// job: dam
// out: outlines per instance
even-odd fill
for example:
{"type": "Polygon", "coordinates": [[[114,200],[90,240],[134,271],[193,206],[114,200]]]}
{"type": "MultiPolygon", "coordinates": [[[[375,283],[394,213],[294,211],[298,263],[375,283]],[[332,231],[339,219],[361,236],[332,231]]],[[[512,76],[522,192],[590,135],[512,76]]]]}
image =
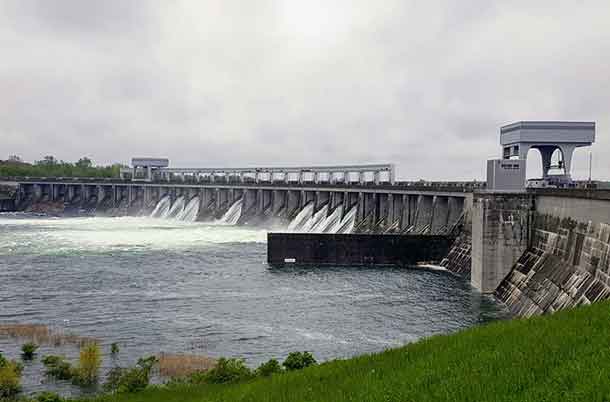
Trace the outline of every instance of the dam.
{"type": "Polygon", "coordinates": [[[482,183],[423,183],[413,182],[381,183],[279,182],[231,182],[215,180],[199,181],[183,177],[154,181],[75,179],[47,178],[20,179],[15,202],[18,209],[32,208],[42,204],[62,204],[72,208],[129,214],[144,210],[156,215],[173,214],[186,205],[191,205],[197,212],[191,215],[191,219],[220,218],[233,208],[241,210],[234,223],[247,224],[258,223],[265,220],[274,220],[288,224],[301,214],[303,223],[319,213],[319,219],[329,217],[334,213],[340,221],[348,214],[353,216],[354,227],[344,228],[343,232],[440,234],[450,232],[463,218],[464,212],[472,204],[472,188],[482,183]],[[163,199],[165,205],[158,205],[163,199]]]}
{"type": "MultiPolygon", "coordinates": [[[[483,293],[493,294],[517,315],[541,314],[610,297],[610,190],[596,188],[593,182],[576,182],[571,179],[572,154],[577,147],[591,146],[595,140],[595,122],[518,122],[500,128],[501,158],[487,161],[487,180],[483,182],[407,182],[397,180],[393,164],[284,167],[225,168],[171,168],[167,159],[133,158],[132,167],[121,170],[121,178],[110,179],[78,178],[3,178],[18,183],[13,205],[18,210],[36,210],[40,205],[112,215],[145,215],[189,221],[214,220],[223,224],[249,226],[265,225],[275,230],[301,234],[286,236],[270,235],[269,250],[282,250],[272,241],[298,251],[298,242],[306,242],[310,259],[321,255],[315,248],[330,238],[346,247],[341,258],[348,258],[352,249],[363,262],[369,257],[358,253],[349,234],[374,236],[409,236],[408,244],[434,239],[435,244],[445,244],[446,255],[437,259],[443,267],[470,280],[471,286],[483,293]],[[542,156],[543,178],[526,182],[527,157],[530,150],[538,150],[542,156]]],[[[327,255],[336,245],[324,243],[327,255]]],[[[381,244],[368,249],[385,249],[381,244]]],[[[385,237],[392,242],[403,241],[385,237]]]]}

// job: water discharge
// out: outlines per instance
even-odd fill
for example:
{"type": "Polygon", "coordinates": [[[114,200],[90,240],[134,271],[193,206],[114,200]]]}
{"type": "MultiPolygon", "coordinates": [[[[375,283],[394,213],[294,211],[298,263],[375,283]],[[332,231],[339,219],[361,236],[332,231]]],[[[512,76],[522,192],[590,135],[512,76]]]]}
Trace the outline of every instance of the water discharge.
{"type": "Polygon", "coordinates": [[[343,207],[344,206],[340,205],[335,208],[331,214],[327,216],[324,220],[319,223],[316,227],[312,228],[311,232],[318,233],[336,233],[336,226],[340,224],[343,212],[343,207]]]}
{"type": "Polygon", "coordinates": [[[162,217],[166,217],[168,213],[171,206],[171,199],[169,196],[165,196],[159,201],[153,211],[150,215],[150,217],[160,218],[162,217]]]}
{"type": "Polygon", "coordinates": [[[184,198],[185,197],[181,196],[175,200],[168,213],[164,218],[174,218],[179,215],[184,208],[184,198]]]}
{"type": "Polygon", "coordinates": [[[355,226],[356,220],[357,210],[357,206],[354,206],[342,219],[337,227],[336,231],[334,233],[348,234],[353,232],[355,226]]]}
{"type": "Polygon", "coordinates": [[[242,199],[240,199],[233,203],[227,211],[217,222],[218,224],[223,225],[236,225],[238,221],[241,216],[243,203],[242,199]]]}
{"type": "Polygon", "coordinates": [[[183,210],[176,215],[176,219],[181,221],[192,222],[196,221],[198,215],[199,209],[200,201],[199,197],[195,197],[190,200],[188,204],[185,206],[183,210]]]}
{"type": "MultiPolygon", "coordinates": [[[[291,232],[316,233],[351,233],[355,225],[357,209],[355,206],[344,215],[344,206],[340,203],[329,215],[329,205],[325,204],[315,213],[314,202],[308,202],[299,212],[286,227],[286,231],[291,232]]],[[[158,202],[150,216],[155,218],[172,219],[188,222],[195,222],[198,218],[200,203],[199,197],[193,197],[185,206],[185,198],[181,196],[172,205],[169,197],[165,196],[158,202]]],[[[239,199],[231,205],[221,218],[210,222],[210,224],[221,225],[237,225],[243,213],[243,199],[239,199]]]]}
{"type": "Polygon", "coordinates": [[[314,208],[314,202],[309,202],[311,203],[306,204],[297,215],[290,223],[286,229],[291,232],[293,231],[297,231],[313,216],[314,208]]]}
{"type": "Polygon", "coordinates": [[[315,231],[317,226],[324,222],[327,217],[328,213],[328,204],[326,204],[315,213],[313,215],[309,220],[304,223],[300,231],[305,232],[311,232],[315,231]]]}

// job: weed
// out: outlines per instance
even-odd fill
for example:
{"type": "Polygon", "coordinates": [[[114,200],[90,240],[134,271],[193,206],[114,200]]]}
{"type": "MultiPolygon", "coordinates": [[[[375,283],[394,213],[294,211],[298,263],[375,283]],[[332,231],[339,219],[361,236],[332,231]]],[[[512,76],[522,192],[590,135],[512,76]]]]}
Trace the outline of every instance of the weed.
{"type": "Polygon", "coordinates": [[[95,343],[91,343],[82,347],[80,351],[79,364],[76,373],[76,381],[84,385],[89,385],[93,384],[97,381],[99,369],[102,362],[101,350],[99,344],[95,343]]]}
{"type": "Polygon", "coordinates": [[[209,357],[193,355],[171,354],[162,353],[159,357],[159,374],[164,377],[170,378],[183,377],[190,375],[196,372],[203,372],[212,368],[216,365],[217,361],[209,357]]]}
{"type": "Polygon", "coordinates": [[[26,360],[32,360],[35,354],[38,349],[38,345],[32,342],[27,342],[29,343],[25,343],[22,347],[22,357],[26,360]]]}
{"type": "Polygon", "coordinates": [[[10,399],[16,396],[21,391],[20,381],[23,367],[15,362],[5,359],[0,353],[0,401],[4,398],[10,399]]]}
{"type": "Polygon", "coordinates": [[[302,369],[316,364],[316,360],[311,353],[304,351],[306,352],[291,352],[283,363],[283,366],[289,371],[302,369]]]}
{"type": "Polygon", "coordinates": [[[92,343],[99,343],[96,339],[89,337],[84,337],[71,334],[67,334],[60,331],[53,331],[44,325],[36,324],[5,324],[0,326],[0,335],[18,339],[26,339],[37,344],[44,344],[56,346],[60,346],[66,344],[72,344],[80,347],[92,343]]]}
{"type": "Polygon", "coordinates": [[[34,402],[63,402],[65,401],[62,397],[55,393],[51,392],[43,392],[35,396],[34,402]]]}
{"type": "Polygon", "coordinates": [[[48,355],[50,356],[46,356],[41,360],[46,369],[45,374],[48,376],[61,380],[68,380],[72,379],[75,375],[75,371],[72,367],[70,363],[66,361],[64,357],[52,355],[48,355]]]}
{"type": "Polygon", "coordinates": [[[158,361],[156,357],[153,356],[139,359],[136,367],[130,368],[114,368],[108,373],[106,382],[103,389],[107,392],[124,393],[132,393],[144,390],[149,384],[150,374],[154,366],[158,361]]]}

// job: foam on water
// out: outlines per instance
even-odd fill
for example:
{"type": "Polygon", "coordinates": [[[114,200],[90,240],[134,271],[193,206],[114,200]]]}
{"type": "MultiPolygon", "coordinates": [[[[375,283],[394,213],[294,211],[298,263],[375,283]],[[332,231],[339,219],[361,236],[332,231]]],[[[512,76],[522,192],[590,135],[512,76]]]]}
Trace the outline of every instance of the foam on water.
{"type": "Polygon", "coordinates": [[[232,228],[201,223],[140,217],[119,217],[56,218],[22,217],[14,216],[0,219],[0,228],[4,227],[12,229],[27,228],[27,230],[12,230],[12,236],[0,236],[0,248],[15,252],[35,251],[39,254],[50,254],[72,252],[104,252],[122,250],[146,250],[203,248],[210,244],[256,242],[264,243],[266,239],[266,231],[258,229],[237,227],[232,228]]]}

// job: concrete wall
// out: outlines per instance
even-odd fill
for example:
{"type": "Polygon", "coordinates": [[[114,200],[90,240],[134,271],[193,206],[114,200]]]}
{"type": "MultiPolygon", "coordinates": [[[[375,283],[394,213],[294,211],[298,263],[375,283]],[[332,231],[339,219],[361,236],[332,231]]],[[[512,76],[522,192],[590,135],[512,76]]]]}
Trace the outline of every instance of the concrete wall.
{"type": "Polygon", "coordinates": [[[16,210],[15,200],[11,198],[0,198],[0,212],[12,212],[16,210]]]}
{"type": "Polygon", "coordinates": [[[6,184],[0,183],[0,212],[16,211],[16,200],[18,186],[14,184],[6,184]]]}
{"type": "Polygon", "coordinates": [[[510,273],[502,282],[496,292],[497,298],[505,303],[516,316],[527,316],[553,312],[561,309],[589,303],[610,297],[610,200],[538,195],[536,199],[531,245],[513,267],[510,273]]]}
{"type": "Polygon", "coordinates": [[[492,293],[510,271],[514,264],[525,251],[528,245],[529,225],[531,217],[531,207],[533,200],[531,195],[518,193],[510,194],[486,193],[479,193],[474,196],[472,212],[472,251],[471,284],[483,293],[492,293]]]}
{"type": "Polygon", "coordinates": [[[276,233],[268,233],[268,263],[275,265],[282,265],[288,262],[297,264],[316,265],[392,265],[407,266],[422,262],[440,261],[446,254],[453,240],[447,236],[416,235],[356,234],[347,235],[343,234],[276,233]]]}

